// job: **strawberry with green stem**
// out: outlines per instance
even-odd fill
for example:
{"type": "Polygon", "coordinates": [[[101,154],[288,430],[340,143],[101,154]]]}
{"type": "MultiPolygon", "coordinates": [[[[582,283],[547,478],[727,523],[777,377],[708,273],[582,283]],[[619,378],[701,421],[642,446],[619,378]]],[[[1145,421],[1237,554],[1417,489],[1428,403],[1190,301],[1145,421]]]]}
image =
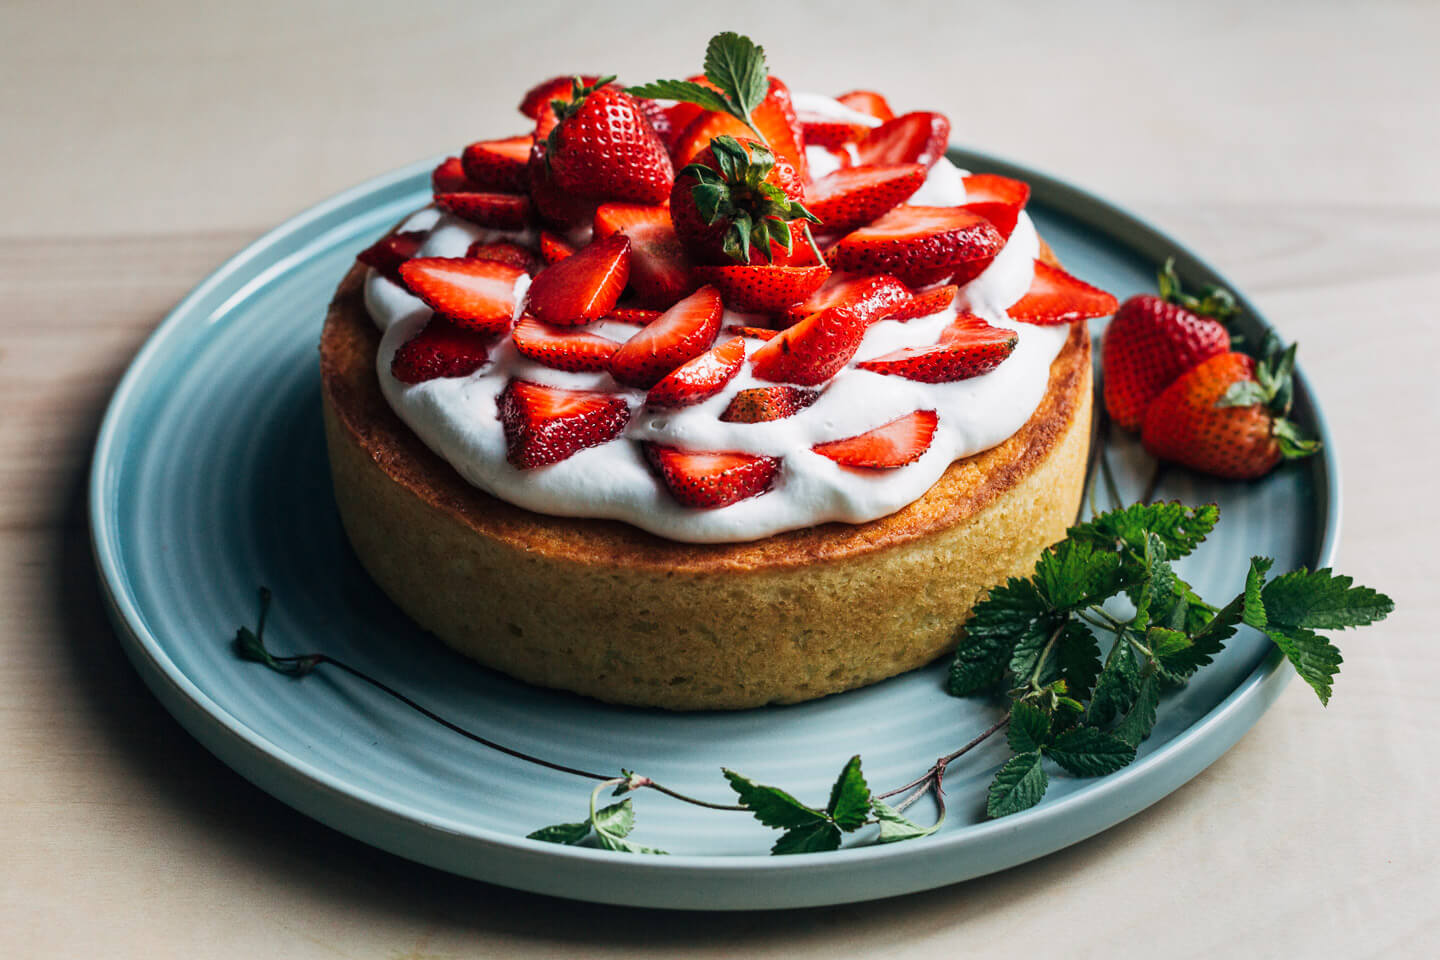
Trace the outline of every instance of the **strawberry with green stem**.
{"type": "Polygon", "coordinates": [[[653,128],[637,98],[613,85],[611,75],[586,86],[575,77],[571,100],[555,99],[551,103],[556,123],[545,135],[544,161],[556,187],[568,194],[602,200],[618,200],[649,204],[662,203],[670,193],[675,176],[668,151],[653,128]]]}

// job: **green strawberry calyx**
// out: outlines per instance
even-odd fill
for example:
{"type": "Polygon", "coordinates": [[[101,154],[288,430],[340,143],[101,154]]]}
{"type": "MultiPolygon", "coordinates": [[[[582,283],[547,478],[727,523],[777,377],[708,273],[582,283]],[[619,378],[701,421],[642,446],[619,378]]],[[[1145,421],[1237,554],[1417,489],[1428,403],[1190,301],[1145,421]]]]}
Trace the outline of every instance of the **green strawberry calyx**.
{"type": "Polygon", "coordinates": [[[1184,292],[1181,282],[1175,267],[1175,260],[1172,255],[1158,275],[1159,294],[1160,298],[1198,315],[1214,319],[1227,326],[1241,314],[1242,310],[1231,292],[1216,285],[1205,285],[1198,296],[1184,292]]]}
{"type": "Polygon", "coordinates": [[[800,202],[791,198],[779,187],[766,180],[775,165],[775,156],[768,147],[756,142],[744,144],[732,136],[722,135],[711,140],[710,146],[715,158],[715,168],[694,162],[679,170],[679,176],[693,176],[697,181],[691,195],[703,222],[710,226],[723,221],[728,223],[722,243],[725,254],[739,263],[750,264],[752,248],[757,248],[772,260],[771,243],[777,243],[788,253],[793,251],[793,243],[790,225],[794,220],[806,221],[806,235],[819,262],[824,261],[809,232],[808,223],[822,222],[800,202]]]}
{"type": "Polygon", "coordinates": [[[1295,360],[1298,344],[1285,345],[1272,330],[1267,335],[1255,368],[1255,379],[1238,381],[1230,386],[1215,404],[1216,408],[1245,407],[1261,405],[1270,413],[1272,421],[1271,432],[1284,459],[1297,459],[1314,454],[1322,447],[1319,441],[1304,437],[1297,425],[1288,418],[1293,405],[1295,360]]]}

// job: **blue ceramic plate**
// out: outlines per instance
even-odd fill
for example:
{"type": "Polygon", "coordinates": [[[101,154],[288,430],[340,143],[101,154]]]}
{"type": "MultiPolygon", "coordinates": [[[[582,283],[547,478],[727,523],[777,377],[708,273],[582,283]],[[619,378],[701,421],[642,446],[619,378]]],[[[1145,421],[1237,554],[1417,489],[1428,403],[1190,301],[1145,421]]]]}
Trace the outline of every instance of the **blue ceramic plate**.
{"type": "MultiPolygon", "coordinates": [[[[542,824],[583,819],[590,782],[525,764],[463,739],[337,671],[293,681],[236,658],[229,643],[237,626],[254,622],[256,586],[268,585],[276,596],[268,638],[279,653],[321,649],[368,671],[484,736],[567,765],[598,770],[634,769],[685,792],[723,802],[732,799],[718,769],[724,764],[818,802],[847,757],[860,752],[870,784],[898,786],[996,719],[995,705],[945,695],[943,662],[871,687],[802,705],[724,714],[681,715],[616,707],[520,684],[462,659],[416,628],[370,582],[350,553],[333,506],[322,434],[316,347],[327,303],[355,254],[429,197],[427,162],[348,191],[277,228],[224,265],[176,308],[140,352],[114,395],[97,443],[90,494],[93,544],[118,633],[137,669],[162,702],[196,738],[242,775],[304,813],[378,847],[452,872],[522,889],[586,900],[673,908],[746,909],[831,904],[896,895],[972,878],[1050,853],[1122,821],[1185,783],[1236,742],[1276,697],[1286,678],[1260,636],[1240,635],[1217,663],[1162,705],[1159,723],[1132,766],[1100,781],[1055,776],[1043,805],[1000,821],[983,821],[983,796],[1004,748],[990,743],[953,766],[946,782],[951,814],[943,831],[922,841],[785,857],[767,856],[774,834],[744,815],[704,811],[649,792],[638,795],[635,841],[672,851],[667,857],[625,855],[524,839],[542,824]]],[[[1174,471],[1162,494],[1223,506],[1220,528],[1182,570],[1204,595],[1233,596],[1251,554],[1273,555],[1279,569],[1329,562],[1340,513],[1335,452],[1302,376],[1296,405],[1299,419],[1327,442],[1326,452],[1252,485],[1221,484],[1174,471]]],[[[1074,273],[1122,296],[1152,288],[1155,266],[1173,252],[1189,281],[1225,281],[1184,247],[1122,210],[1053,178],[979,154],[955,152],[960,166],[1023,177],[1035,186],[1030,208],[1042,232],[1074,273]]],[[[1110,448],[1128,497],[1137,496],[1150,466],[1133,444],[1118,440],[1110,448]]],[[[1243,300],[1252,334],[1263,328],[1257,310],[1243,300]]]]}

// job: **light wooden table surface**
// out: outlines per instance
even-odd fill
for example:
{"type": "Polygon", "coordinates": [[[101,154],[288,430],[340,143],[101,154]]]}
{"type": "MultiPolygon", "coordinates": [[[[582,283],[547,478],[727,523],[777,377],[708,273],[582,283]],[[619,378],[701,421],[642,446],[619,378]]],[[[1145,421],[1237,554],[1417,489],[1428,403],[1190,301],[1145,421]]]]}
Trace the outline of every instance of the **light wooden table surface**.
{"type": "Polygon", "coordinates": [[[1057,937],[1071,956],[1440,956],[1437,696],[1436,429],[1440,340],[1440,25],[1435,4],[1193,4],[1180,14],[1156,4],[853,4],[595,5],[596,14],[556,4],[318,3],[7,2],[0,6],[0,129],[4,144],[0,215],[0,947],[6,957],[80,957],[999,956],[1057,937]],[[992,878],[886,902],[776,914],[672,914],[571,904],[458,879],[390,857],[313,823],[251,787],[195,744],[141,687],[105,621],[88,549],[82,496],[90,447],[108,393],[146,334],[204,274],[267,228],[337,190],[420,157],[521,128],[511,106],[528,83],[554,73],[601,67],[634,79],[691,73],[711,31],[726,27],[755,35],[793,87],[826,91],[875,86],[903,106],[945,109],[958,139],[1058,172],[1160,223],[1215,260],[1301,348],[1341,449],[1345,482],[1341,569],[1394,595],[1400,608],[1386,624],[1340,639],[1348,659],[1328,711],[1298,682],[1236,748],[1174,796],[1093,840],[992,878]]]}

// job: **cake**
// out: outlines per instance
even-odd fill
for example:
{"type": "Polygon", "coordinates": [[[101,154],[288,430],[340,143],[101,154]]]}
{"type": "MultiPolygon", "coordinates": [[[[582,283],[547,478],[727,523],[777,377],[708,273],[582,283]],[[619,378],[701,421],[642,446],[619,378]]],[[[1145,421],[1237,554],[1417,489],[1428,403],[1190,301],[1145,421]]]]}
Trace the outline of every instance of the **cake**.
{"type": "Polygon", "coordinates": [[[675,709],[732,709],[802,701],[876,682],[927,663],[951,649],[970,607],[994,584],[1026,571],[1074,518],[1086,469],[1092,389],[1087,319],[1114,311],[1114,299],[1064,271],[1024,211],[1030,188],[1015,179],[958,170],[945,157],[949,120],[931,111],[895,115],[880,95],[861,91],[835,98],[795,94],[764,70],[763,51],[732,33],[713,38],[705,63],[740,63],[750,69],[623,88],[606,77],[555,78],[531,90],[521,105],[535,132],[471,145],[434,171],[435,199],[364,252],[333,298],[321,340],[324,418],[336,500],[354,551],[379,586],[420,625],[462,653],[524,681],[619,703],[675,709]]]}

